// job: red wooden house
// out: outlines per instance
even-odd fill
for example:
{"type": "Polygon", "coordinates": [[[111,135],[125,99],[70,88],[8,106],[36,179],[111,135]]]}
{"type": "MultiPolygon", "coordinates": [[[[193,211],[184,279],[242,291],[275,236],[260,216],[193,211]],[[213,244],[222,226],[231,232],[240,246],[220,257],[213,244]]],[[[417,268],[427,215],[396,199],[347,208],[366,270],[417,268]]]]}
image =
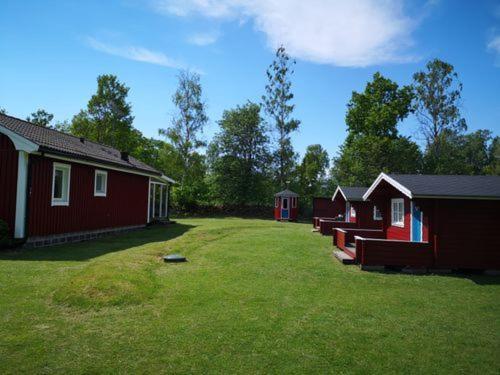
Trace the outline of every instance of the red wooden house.
{"type": "Polygon", "coordinates": [[[365,187],[346,187],[338,186],[332,198],[332,203],[341,218],[330,219],[328,218],[319,218],[318,222],[320,233],[324,235],[332,235],[334,228],[351,228],[380,229],[382,224],[380,213],[371,201],[363,201],[363,196],[369,188],[365,187]]]}
{"type": "Polygon", "coordinates": [[[383,225],[380,231],[365,231],[361,229],[337,229],[336,245],[364,267],[375,266],[404,266],[430,268],[461,269],[500,269],[500,176],[454,176],[432,175],[388,175],[382,172],[364,195],[364,199],[373,201],[380,209],[383,225]]]}
{"type": "Polygon", "coordinates": [[[290,190],[287,189],[275,194],[275,201],[274,216],[275,220],[282,221],[293,221],[297,220],[298,214],[298,199],[299,195],[290,190]]]}
{"type": "Polygon", "coordinates": [[[341,217],[343,220],[343,215],[345,212],[345,206],[342,206],[336,202],[332,201],[332,199],[328,197],[313,197],[313,228],[319,230],[319,219],[333,220],[337,220],[341,217]]]}
{"type": "Polygon", "coordinates": [[[155,169],[116,149],[34,124],[9,116],[0,114],[0,218],[7,223],[12,236],[26,241],[35,246],[94,238],[106,232],[114,232],[141,227],[154,220],[168,218],[169,187],[173,181],[155,169]]]}

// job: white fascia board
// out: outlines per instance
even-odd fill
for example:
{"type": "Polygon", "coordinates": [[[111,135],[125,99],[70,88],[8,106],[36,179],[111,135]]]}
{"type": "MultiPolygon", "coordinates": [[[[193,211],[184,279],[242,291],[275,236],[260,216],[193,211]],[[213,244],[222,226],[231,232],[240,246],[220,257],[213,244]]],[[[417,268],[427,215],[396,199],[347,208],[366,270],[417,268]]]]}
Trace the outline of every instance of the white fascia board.
{"type": "Polygon", "coordinates": [[[167,182],[172,184],[176,184],[177,182],[169,177],[164,175],[163,175],[159,178],[167,182]]]}
{"type": "Polygon", "coordinates": [[[411,199],[413,198],[411,191],[399,183],[395,180],[384,173],[382,172],[372,184],[365,194],[363,196],[363,200],[369,200],[369,197],[371,194],[383,180],[387,182],[402,193],[411,199]]]}
{"type": "Polygon", "coordinates": [[[340,186],[341,185],[339,185],[336,190],[332,198],[332,202],[333,201],[338,193],[339,191],[341,195],[342,195],[346,202],[347,201],[348,201],[340,186]]]}
{"type": "Polygon", "coordinates": [[[35,143],[4,127],[0,124],[0,133],[5,134],[13,143],[17,151],[24,151],[28,153],[32,153],[38,150],[40,146],[35,143]]]}

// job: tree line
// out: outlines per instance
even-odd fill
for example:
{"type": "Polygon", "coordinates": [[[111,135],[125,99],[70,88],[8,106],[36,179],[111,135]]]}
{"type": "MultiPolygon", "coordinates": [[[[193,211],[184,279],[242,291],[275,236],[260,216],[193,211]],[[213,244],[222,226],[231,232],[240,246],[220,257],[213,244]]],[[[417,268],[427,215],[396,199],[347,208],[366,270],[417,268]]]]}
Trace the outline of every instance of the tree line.
{"type": "Polygon", "coordinates": [[[250,101],[226,110],[218,121],[219,130],[209,143],[202,138],[203,130],[209,121],[200,76],[187,70],[178,74],[178,86],[171,99],[176,109],[169,126],[158,130],[159,139],[146,137],[133,126],[132,106],[127,100],[129,88],[114,75],[102,75],[97,78],[97,90],[85,107],[69,121],[53,123],[53,115],[40,108],[26,119],[41,126],[49,126],[68,133],[120,149],[164,172],[179,183],[173,188],[173,205],[180,210],[194,210],[202,206],[250,207],[271,205],[274,193],[287,187],[302,195],[302,208],[307,212],[314,196],[330,196],[337,185],[368,186],[381,171],[389,173],[464,174],[500,174],[500,138],[487,129],[467,132],[468,126],[460,111],[462,86],[453,65],[437,59],[428,62],[424,70],[414,73],[412,85],[401,86],[377,71],[362,92],[353,91],[345,117],[348,133],[338,153],[331,158],[320,144],[309,145],[301,160],[294,149],[291,140],[292,134],[300,128],[301,122],[293,116],[294,109],[292,83],[295,62],[281,46],[266,72],[267,82],[260,102],[250,101]],[[421,142],[422,147],[411,137],[401,135],[399,131],[402,121],[413,115],[420,125],[415,138],[421,142]]]}

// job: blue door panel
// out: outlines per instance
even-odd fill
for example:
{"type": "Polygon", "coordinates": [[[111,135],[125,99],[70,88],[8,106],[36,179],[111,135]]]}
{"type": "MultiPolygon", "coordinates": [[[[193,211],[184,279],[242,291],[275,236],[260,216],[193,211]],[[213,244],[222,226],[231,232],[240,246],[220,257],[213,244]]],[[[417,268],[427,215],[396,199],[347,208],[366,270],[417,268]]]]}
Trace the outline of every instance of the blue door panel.
{"type": "Polygon", "coordinates": [[[422,242],[422,224],[423,226],[422,219],[422,212],[418,206],[419,205],[413,204],[412,205],[412,241],[417,242],[422,242]]]}

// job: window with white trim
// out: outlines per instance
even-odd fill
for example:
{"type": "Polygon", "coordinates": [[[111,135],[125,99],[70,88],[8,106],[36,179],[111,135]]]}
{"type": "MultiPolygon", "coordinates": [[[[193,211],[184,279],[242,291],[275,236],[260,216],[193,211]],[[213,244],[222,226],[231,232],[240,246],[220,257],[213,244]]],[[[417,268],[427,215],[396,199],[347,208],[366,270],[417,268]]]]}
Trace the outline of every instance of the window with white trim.
{"type": "Polygon", "coordinates": [[[101,197],[106,197],[107,193],[107,177],[108,175],[106,171],[99,170],[95,170],[94,192],[94,196],[101,197]]]}
{"type": "Polygon", "coordinates": [[[53,163],[53,169],[52,192],[52,206],[69,206],[70,183],[71,165],[58,163],[53,163]]]}
{"type": "Polygon", "coordinates": [[[378,207],[374,205],[373,210],[373,219],[376,220],[382,220],[382,216],[381,212],[378,207]]]}
{"type": "Polygon", "coordinates": [[[352,218],[356,218],[356,211],[355,209],[351,204],[350,209],[350,217],[352,218]]]}
{"type": "Polygon", "coordinates": [[[404,227],[404,199],[400,198],[396,198],[398,199],[391,199],[391,225],[395,226],[404,227]]]}

